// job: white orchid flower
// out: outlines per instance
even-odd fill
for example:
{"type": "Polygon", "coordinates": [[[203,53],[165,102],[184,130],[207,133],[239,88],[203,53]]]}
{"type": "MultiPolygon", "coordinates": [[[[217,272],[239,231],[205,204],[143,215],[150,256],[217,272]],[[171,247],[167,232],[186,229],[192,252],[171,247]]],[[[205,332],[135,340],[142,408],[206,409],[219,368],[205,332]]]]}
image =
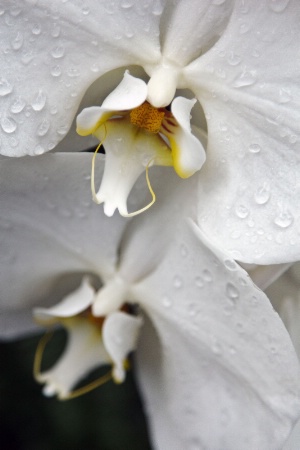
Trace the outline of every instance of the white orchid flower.
{"type": "MultiPolygon", "coordinates": [[[[190,197],[195,188],[196,179],[181,180],[168,168],[153,168],[153,177],[161,200],[150,211],[133,219],[125,219],[118,215],[108,218],[91,202],[85,162],[91,162],[91,154],[77,154],[71,159],[66,154],[56,154],[34,159],[6,160],[1,162],[1,251],[1,334],[5,337],[17,336],[30,329],[26,318],[33,309],[36,319],[45,324],[61,322],[69,332],[69,345],[58,362],[50,371],[38,373],[39,381],[45,383],[45,394],[67,397],[76,391],[76,383],[96,365],[111,364],[114,379],[119,383],[124,377],[128,353],[136,347],[137,377],[148,414],[154,449],[204,448],[230,450],[281,449],[300,411],[299,365],[287,332],[264,293],[256,287],[243,269],[229,257],[214,248],[203,236],[195,223],[194,204],[183,200],[190,197]],[[77,198],[79,178],[81,197],[77,198]]],[[[138,206],[145,201],[145,190],[138,185],[138,206]]],[[[101,169],[105,163],[101,156],[101,169]]]]}
{"type": "MultiPolygon", "coordinates": [[[[39,0],[16,0],[1,3],[0,27],[2,48],[0,91],[1,99],[1,153],[8,156],[37,155],[53,149],[68,132],[85,91],[97,80],[90,99],[81,107],[89,106],[101,113],[93,124],[98,124],[109,98],[115,101],[107,109],[121,115],[123,122],[108,120],[105,147],[108,155],[105,176],[99,193],[93,192],[98,202],[105,202],[105,212],[110,215],[117,206],[122,214],[127,214],[126,197],[139,173],[154,164],[173,165],[179,174],[187,175],[197,171],[197,186],[193,196],[197,209],[197,222],[208,238],[235,258],[249,263],[268,264],[299,260],[300,241],[298,237],[299,219],[298,195],[299,139],[300,118],[298,77],[300,60],[298,56],[299,5],[297,0],[262,1],[206,0],[139,0],[107,2],[73,0],[68,2],[39,0]],[[140,128],[139,139],[133,140],[131,120],[123,117],[124,110],[139,108],[145,100],[156,109],[171,104],[175,123],[176,103],[184,125],[176,118],[176,133],[166,136],[140,128]],[[127,68],[140,86],[131,96],[121,95],[117,106],[116,90],[127,68]],[[194,126],[190,132],[189,113],[194,96],[198,101],[192,110],[194,126]],[[197,128],[208,132],[208,144],[198,139],[197,128]],[[119,169],[123,170],[122,177],[115,176],[119,169]],[[114,186],[117,177],[120,185],[114,186]]],[[[89,147],[87,141],[77,138],[72,145],[73,151],[89,147]]],[[[106,129],[103,125],[95,134],[101,138],[106,129]]],[[[88,112],[79,115],[79,126],[88,112]]]]}

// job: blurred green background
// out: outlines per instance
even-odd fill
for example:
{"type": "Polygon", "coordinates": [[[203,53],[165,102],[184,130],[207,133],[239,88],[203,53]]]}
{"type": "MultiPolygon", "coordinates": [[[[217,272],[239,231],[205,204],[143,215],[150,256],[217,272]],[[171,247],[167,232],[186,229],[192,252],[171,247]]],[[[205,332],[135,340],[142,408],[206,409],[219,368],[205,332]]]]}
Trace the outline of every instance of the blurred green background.
{"type": "MultiPolygon", "coordinates": [[[[0,344],[1,369],[0,378],[0,409],[1,413],[0,428],[0,445],[2,450],[138,450],[151,450],[142,406],[132,372],[128,371],[126,381],[120,385],[109,382],[101,387],[79,398],[63,402],[58,401],[54,398],[47,398],[42,395],[42,386],[35,382],[32,375],[32,370],[35,350],[40,338],[35,336],[20,341],[0,344]]],[[[51,366],[61,351],[65,338],[63,332],[58,332],[45,352],[46,366],[51,366]]],[[[108,371],[106,367],[101,370],[93,373],[90,380],[108,371]]]]}

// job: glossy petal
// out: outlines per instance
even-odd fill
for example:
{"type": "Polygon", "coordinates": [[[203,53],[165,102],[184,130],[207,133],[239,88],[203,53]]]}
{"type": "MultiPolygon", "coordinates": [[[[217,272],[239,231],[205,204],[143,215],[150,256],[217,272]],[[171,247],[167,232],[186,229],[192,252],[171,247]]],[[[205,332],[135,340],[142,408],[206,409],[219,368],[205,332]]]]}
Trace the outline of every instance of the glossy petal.
{"type": "Polygon", "coordinates": [[[139,317],[135,317],[121,311],[117,311],[110,314],[106,319],[103,326],[103,343],[106,350],[110,356],[114,364],[113,373],[114,380],[120,383],[124,381],[125,377],[125,367],[124,367],[126,359],[129,353],[136,349],[138,339],[143,320],[139,317]]]}
{"type": "MultiPolygon", "coordinates": [[[[78,286],[83,273],[92,273],[103,281],[113,273],[117,257],[117,248],[128,221],[117,216],[113,223],[103,215],[103,211],[92,202],[89,177],[92,154],[57,154],[44,156],[37,158],[9,159],[1,161],[0,176],[0,194],[1,211],[5,211],[0,221],[1,285],[1,309],[13,312],[15,308],[55,304],[58,300],[78,286]],[[48,303],[43,302],[48,297],[48,303]]],[[[99,173],[103,168],[103,159],[99,157],[99,173]]]]}
{"type": "Polygon", "coordinates": [[[201,170],[199,206],[199,224],[216,245],[225,248],[235,258],[245,262],[263,264],[290,262],[300,259],[300,243],[298,231],[300,225],[299,196],[299,183],[300,101],[299,74],[300,68],[299,49],[296,38],[299,34],[300,9],[297,0],[263,2],[258,6],[248,0],[241,3],[237,2],[229,24],[223,35],[211,50],[189,66],[185,73],[191,89],[195,92],[205,111],[208,128],[208,145],[206,166],[201,170]]]}
{"type": "Polygon", "coordinates": [[[297,359],[285,328],[263,293],[255,287],[245,272],[232,260],[215,254],[201,242],[201,236],[195,226],[187,227],[180,233],[180,240],[174,241],[167,256],[150,276],[140,282],[132,292],[133,299],[142,301],[144,309],[153,325],[138,351],[139,367],[139,380],[146,403],[154,439],[155,449],[203,448],[229,450],[277,449],[281,448],[300,412],[299,367],[297,359]],[[182,244],[188,249],[183,258],[182,244]]]}
{"type": "Polygon", "coordinates": [[[153,164],[166,165],[172,165],[172,158],[170,150],[164,141],[157,135],[144,132],[139,130],[126,119],[120,120],[112,120],[106,123],[106,131],[100,127],[95,134],[101,142],[103,139],[106,151],[105,168],[100,188],[96,195],[97,203],[104,203],[104,211],[107,216],[112,216],[117,208],[120,214],[125,216],[128,214],[127,205],[127,199],[134,185],[141,174],[145,172],[147,165],[152,166],[153,164]]]}
{"type": "Polygon", "coordinates": [[[142,104],[146,100],[147,94],[147,84],[142,80],[132,76],[126,71],[121,82],[105,99],[101,107],[93,106],[94,107],[85,108],[77,117],[77,133],[83,136],[91,134],[97,130],[97,128],[107,120],[115,113],[120,111],[132,109],[142,104]]]}
{"type": "Polygon", "coordinates": [[[167,1],[162,15],[161,26],[162,53],[166,61],[174,62],[181,67],[189,63],[205,52],[218,40],[229,20],[234,2],[231,0],[227,1],[221,0],[202,0],[196,4],[194,0],[176,0],[174,1],[167,1]]]}
{"type": "Polygon", "coordinates": [[[205,151],[201,143],[191,132],[190,117],[191,110],[197,100],[190,100],[183,97],[176,97],[171,106],[171,110],[179,126],[174,128],[174,135],[166,133],[169,139],[171,144],[174,167],[178,175],[184,178],[192,176],[196,171],[200,170],[205,161],[206,157],[205,151]]]}
{"type": "Polygon", "coordinates": [[[17,0],[13,2],[1,2],[0,35],[2,51],[0,58],[1,67],[0,90],[1,103],[0,110],[1,153],[11,156],[36,155],[52,149],[67,133],[83,95],[92,82],[105,73],[113,69],[131,64],[140,65],[156,61],[160,57],[159,44],[159,16],[152,12],[154,1],[134,0],[128,8],[121,0],[114,2],[96,2],[92,0],[67,2],[40,0],[17,0]]]}
{"type": "Polygon", "coordinates": [[[95,295],[95,290],[91,285],[89,281],[88,277],[84,277],[82,281],[80,286],[73,292],[67,295],[61,302],[50,308],[34,308],[33,313],[35,320],[44,325],[46,325],[52,322],[56,322],[58,318],[66,318],[74,316],[79,314],[84,311],[90,307],[94,299],[95,295]]]}

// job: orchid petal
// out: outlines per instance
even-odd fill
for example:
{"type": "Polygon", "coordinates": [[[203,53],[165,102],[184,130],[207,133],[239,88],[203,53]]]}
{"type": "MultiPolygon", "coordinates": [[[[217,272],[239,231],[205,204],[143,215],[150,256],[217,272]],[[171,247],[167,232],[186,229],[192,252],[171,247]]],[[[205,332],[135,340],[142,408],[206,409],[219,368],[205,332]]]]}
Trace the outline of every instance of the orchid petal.
{"type": "Polygon", "coordinates": [[[74,316],[82,312],[90,307],[94,299],[95,295],[95,290],[91,285],[89,281],[88,277],[84,277],[82,281],[80,286],[73,292],[67,295],[61,302],[50,308],[34,308],[33,313],[35,320],[39,323],[46,325],[49,323],[57,321],[57,318],[66,318],[74,316]]]}
{"type": "Polygon", "coordinates": [[[154,164],[165,165],[172,165],[172,158],[170,150],[166,144],[158,135],[147,133],[138,129],[125,119],[119,120],[115,119],[106,123],[106,131],[101,128],[97,130],[95,134],[101,141],[105,141],[106,156],[104,173],[100,188],[96,196],[98,203],[104,202],[104,211],[107,216],[112,216],[117,208],[121,215],[127,215],[127,198],[132,188],[141,174],[146,171],[146,167],[154,164]]]}
{"type": "Polygon", "coordinates": [[[177,0],[175,1],[167,1],[162,15],[161,24],[161,30],[162,52],[164,58],[168,61],[174,62],[181,67],[189,63],[202,54],[216,42],[226,27],[229,20],[234,2],[221,0],[203,0],[196,5],[194,0],[177,0]]]}
{"type": "MultiPolygon", "coordinates": [[[[112,223],[91,200],[89,175],[92,154],[54,154],[37,158],[9,159],[2,160],[0,171],[1,210],[5,212],[0,221],[1,273],[1,308],[13,312],[15,308],[44,304],[44,298],[49,298],[48,306],[57,302],[57,293],[54,288],[65,278],[65,286],[60,293],[60,299],[78,284],[78,276],[83,273],[93,273],[103,281],[113,273],[117,257],[117,247],[128,221],[117,216],[112,223]],[[71,276],[70,286],[66,283],[71,276]],[[74,280],[71,278],[78,273],[74,280]]],[[[100,175],[103,168],[103,158],[98,158],[100,175]]]]}
{"type": "Polygon", "coordinates": [[[86,319],[78,317],[63,320],[63,324],[66,328],[68,332],[68,341],[67,346],[62,355],[55,365],[49,370],[38,375],[37,380],[41,383],[45,383],[44,394],[48,396],[56,395],[61,399],[67,398],[69,393],[82,378],[88,375],[91,371],[99,366],[110,363],[110,358],[103,346],[101,334],[101,330],[98,326],[86,319]]]}
{"type": "Polygon", "coordinates": [[[97,128],[112,116],[115,112],[133,109],[141,104],[146,100],[147,94],[147,84],[142,80],[132,76],[126,71],[120,84],[105,99],[101,107],[93,107],[85,108],[77,117],[77,132],[81,135],[85,136],[95,132],[97,128]]]}
{"type": "Polygon", "coordinates": [[[297,0],[282,2],[263,2],[258,7],[248,0],[242,4],[237,2],[229,24],[223,35],[213,48],[185,69],[186,80],[202,105],[206,114],[208,129],[207,162],[201,173],[199,191],[199,224],[205,233],[219,246],[230,252],[234,258],[246,263],[269,264],[299,261],[300,243],[298,232],[300,225],[299,199],[300,194],[299,177],[300,99],[299,76],[300,64],[295,45],[295,38],[299,33],[300,10],[297,0]]]}
{"type": "Polygon", "coordinates": [[[190,113],[192,108],[196,101],[197,100],[191,100],[181,97],[176,97],[171,106],[171,111],[179,126],[172,128],[173,133],[170,134],[166,133],[170,141],[175,169],[178,175],[184,178],[190,177],[192,175],[201,168],[205,161],[206,157],[205,151],[200,141],[191,133],[190,118],[190,113]]]}
{"type": "Polygon", "coordinates": [[[125,377],[125,371],[124,364],[127,357],[130,352],[136,349],[137,341],[143,321],[140,317],[135,317],[120,311],[116,311],[108,316],[105,321],[103,327],[103,343],[106,350],[110,356],[114,364],[113,373],[114,380],[120,383],[124,381],[125,377]]]}
{"type": "Polygon", "coordinates": [[[144,340],[138,350],[139,380],[146,403],[156,448],[166,449],[187,447],[232,450],[252,450],[256,448],[281,448],[300,412],[299,365],[288,335],[283,325],[264,294],[255,287],[245,272],[236,263],[225,256],[219,258],[204,243],[197,227],[186,225],[180,234],[180,239],[174,240],[166,257],[149,276],[132,288],[131,298],[136,301],[141,300],[146,314],[152,322],[152,331],[141,336],[144,340]],[[188,249],[183,258],[182,244],[188,249]]]}
{"type": "Polygon", "coordinates": [[[2,54],[0,58],[1,68],[0,90],[1,102],[0,108],[1,153],[10,156],[36,155],[51,150],[67,133],[82,97],[87,88],[101,75],[118,67],[127,66],[131,64],[140,65],[156,61],[160,57],[159,34],[159,16],[152,13],[153,3],[145,0],[136,0],[128,7],[124,6],[121,0],[114,2],[96,2],[92,0],[86,0],[84,6],[81,0],[69,2],[38,0],[33,5],[31,0],[17,0],[12,3],[3,1],[0,20],[2,54]]]}

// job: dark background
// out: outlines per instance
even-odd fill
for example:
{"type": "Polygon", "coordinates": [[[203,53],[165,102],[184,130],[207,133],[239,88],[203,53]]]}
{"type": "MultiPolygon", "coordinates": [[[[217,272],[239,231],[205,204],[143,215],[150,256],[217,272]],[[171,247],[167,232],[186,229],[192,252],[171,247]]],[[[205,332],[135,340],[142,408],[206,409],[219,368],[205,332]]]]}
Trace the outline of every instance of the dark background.
{"type": "MultiPolygon", "coordinates": [[[[132,371],[127,372],[126,381],[120,386],[111,381],[90,393],[76,399],[61,402],[54,398],[45,398],[42,393],[42,386],[34,381],[32,371],[35,350],[40,338],[36,336],[10,343],[0,343],[1,368],[0,377],[0,444],[2,450],[151,450],[142,405],[136,387],[132,371]]],[[[57,332],[45,353],[45,364],[46,368],[55,361],[63,348],[65,337],[63,332],[57,332]]],[[[107,367],[91,374],[90,380],[95,379],[100,375],[107,372],[107,367]]]]}

